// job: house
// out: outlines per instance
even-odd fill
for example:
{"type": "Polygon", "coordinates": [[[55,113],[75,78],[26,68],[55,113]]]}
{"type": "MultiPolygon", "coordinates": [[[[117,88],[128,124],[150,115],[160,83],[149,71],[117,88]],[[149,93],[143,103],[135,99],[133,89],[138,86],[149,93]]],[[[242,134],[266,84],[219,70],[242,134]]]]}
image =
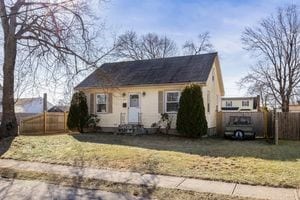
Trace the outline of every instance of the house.
{"type": "Polygon", "coordinates": [[[51,107],[48,111],[49,112],[68,112],[70,107],[68,106],[55,106],[51,107]]]}
{"type": "MultiPolygon", "coordinates": [[[[15,112],[18,113],[40,113],[44,111],[44,101],[42,97],[38,97],[36,98],[21,98],[17,99],[16,103],[15,104],[15,112]]],[[[47,102],[47,107],[51,107],[53,106],[51,103],[47,102]]]]}
{"type": "MultiPolygon", "coordinates": [[[[15,100],[15,112],[18,113],[39,113],[43,112],[43,98],[41,97],[37,97],[35,98],[20,98],[15,100]]],[[[2,106],[3,88],[1,84],[0,83],[0,113],[2,113],[2,106]]],[[[47,102],[47,106],[48,108],[53,106],[51,103],[47,102]]],[[[27,114],[23,115],[26,116],[26,115],[27,114]]]]}
{"type": "Polygon", "coordinates": [[[259,111],[260,106],[260,97],[258,96],[254,97],[226,97],[222,98],[222,109],[220,109],[224,112],[244,112],[246,111],[255,112],[259,111]]]}
{"type": "Polygon", "coordinates": [[[162,113],[168,113],[172,119],[171,128],[176,129],[176,114],[178,110],[181,91],[188,85],[192,83],[199,84],[202,88],[205,109],[209,130],[213,132],[216,126],[216,111],[221,109],[221,98],[224,94],[224,89],[221,71],[217,52],[208,54],[174,57],[144,60],[109,63],[104,64],[75,87],[75,90],[82,91],[86,94],[90,113],[97,114],[100,118],[100,125],[104,131],[112,131],[121,124],[141,124],[146,128],[150,128],[152,124],[159,121],[162,113]]]}
{"type": "Polygon", "coordinates": [[[299,104],[293,104],[289,105],[289,111],[292,112],[300,112],[300,102],[297,103],[299,104]]]}

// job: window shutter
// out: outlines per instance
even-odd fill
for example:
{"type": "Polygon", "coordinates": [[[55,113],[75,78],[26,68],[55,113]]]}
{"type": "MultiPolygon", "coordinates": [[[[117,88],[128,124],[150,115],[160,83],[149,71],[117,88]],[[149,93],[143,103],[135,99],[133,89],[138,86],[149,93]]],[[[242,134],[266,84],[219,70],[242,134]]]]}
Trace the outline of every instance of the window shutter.
{"type": "Polygon", "coordinates": [[[164,113],[164,100],[163,91],[159,91],[158,94],[158,113],[164,113]]]}
{"type": "Polygon", "coordinates": [[[91,93],[90,96],[90,114],[95,114],[95,97],[94,93],[91,93]]]}
{"type": "Polygon", "coordinates": [[[108,93],[108,113],[112,113],[112,93],[108,93]]]}

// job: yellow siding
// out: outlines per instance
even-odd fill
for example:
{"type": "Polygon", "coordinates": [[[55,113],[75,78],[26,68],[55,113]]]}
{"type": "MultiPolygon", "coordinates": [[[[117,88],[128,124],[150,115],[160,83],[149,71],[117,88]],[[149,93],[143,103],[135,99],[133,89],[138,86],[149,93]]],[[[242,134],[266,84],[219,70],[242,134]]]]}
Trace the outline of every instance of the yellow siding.
{"type": "Polygon", "coordinates": [[[220,111],[221,105],[221,92],[218,80],[219,77],[217,75],[216,63],[214,63],[213,66],[213,68],[210,73],[206,86],[204,86],[202,90],[203,92],[203,96],[204,104],[206,112],[206,117],[208,124],[208,126],[209,128],[216,127],[216,111],[220,111]],[[207,109],[207,91],[210,91],[210,111],[208,114],[207,109]],[[213,82],[212,78],[214,72],[214,80],[213,82]]]}

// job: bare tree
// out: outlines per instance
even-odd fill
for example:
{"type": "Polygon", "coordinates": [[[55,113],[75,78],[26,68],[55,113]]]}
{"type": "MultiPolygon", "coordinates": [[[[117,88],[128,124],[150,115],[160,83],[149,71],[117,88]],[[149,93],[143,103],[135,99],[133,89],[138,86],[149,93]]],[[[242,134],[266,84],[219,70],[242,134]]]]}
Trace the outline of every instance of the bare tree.
{"type": "Polygon", "coordinates": [[[205,33],[200,33],[198,36],[198,40],[196,44],[194,41],[186,41],[184,45],[183,46],[184,54],[187,55],[196,55],[200,54],[204,52],[209,52],[213,51],[213,46],[210,41],[210,36],[209,32],[203,32],[205,33]]]}
{"type": "Polygon", "coordinates": [[[141,43],[142,47],[142,51],[145,53],[145,57],[149,59],[156,58],[162,58],[175,55],[177,50],[175,42],[165,36],[158,36],[157,34],[153,33],[149,33],[147,34],[142,36],[141,43]]]}
{"type": "Polygon", "coordinates": [[[120,58],[125,58],[133,60],[151,59],[158,58],[162,58],[175,55],[177,51],[176,45],[174,41],[165,36],[159,36],[154,33],[150,33],[143,35],[139,37],[136,33],[132,31],[128,31],[118,37],[116,50],[115,55],[120,58]]]}
{"type": "Polygon", "coordinates": [[[14,109],[14,88],[16,64],[19,55],[26,55],[23,61],[25,63],[30,63],[28,70],[33,71],[32,77],[40,75],[42,80],[46,81],[47,77],[59,78],[67,75],[71,76],[96,65],[107,53],[103,53],[103,49],[95,47],[93,41],[95,40],[97,30],[93,28],[92,19],[87,1],[81,0],[68,0],[62,1],[42,0],[38,1],[32,0],[0,0],[0,12],[2,25],[4,45],[3,48],[4,53],[3,72],[3,111],[1,123],[1,136],[13,136],[17,134],[17,124],[14,109]]]}
{"type": "Polygon", "coordinates": [[[240,89],[245,88],[247,88],[247,93],[250,95],[259,95],[260,97],[262,107],[267,108],[267,106],[271,106],[274,105],[274,99],[272,96],[271,92],[265,82],[262,82],[256,77],[251,74],[249,74],[241,79],[237,84],[239,85],[240,89]]]}
{"type": "Polygon", "coordinates": [[[288,112],[290,100],[296,87],[299,86],[300,80],[300,35],[300,27],[299,8],[294,5],[290,5],[283,8],[279,8],[275,16],[271,16],[261,21],[257,27],[251,28],[246,28],[242,36],[242,40],[247,50],[252,51],[259,61],[255,68],[253,68],[249,74],[257,78],[257,80],[265,85],[271,93],[276,102],[281,106],[283,112],[288,112]]]}
{"type": "Polygon", "coordinates": [[[117,42],[117,46],[115,55],[118,57],[123,58],[127,58],[133,60],[140,60],[144,59],[144,52],[143,52],[141,47],[140,42],[136,33],[131,31],[129,31],[119,36],[117,42]]]}

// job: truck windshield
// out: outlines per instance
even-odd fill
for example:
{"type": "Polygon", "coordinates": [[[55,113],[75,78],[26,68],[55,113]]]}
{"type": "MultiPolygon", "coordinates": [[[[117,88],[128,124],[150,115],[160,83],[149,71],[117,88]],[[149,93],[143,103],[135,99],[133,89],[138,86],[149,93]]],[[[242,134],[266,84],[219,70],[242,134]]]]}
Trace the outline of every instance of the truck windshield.
{"type": "Polygon", "coordinates": [[[230,119],[229,124],[232,125],[246,125],[251,124],[251,117],[239,116],[230,116],[230,119]]]}

